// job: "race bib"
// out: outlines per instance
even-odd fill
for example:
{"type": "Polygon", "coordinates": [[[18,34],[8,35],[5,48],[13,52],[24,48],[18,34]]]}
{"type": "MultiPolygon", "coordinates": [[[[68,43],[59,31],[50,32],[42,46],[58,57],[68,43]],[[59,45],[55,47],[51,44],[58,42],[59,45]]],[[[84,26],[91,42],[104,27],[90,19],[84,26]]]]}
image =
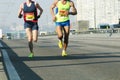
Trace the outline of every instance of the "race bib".
{"type": "Polygon", "coordinates": [[[26,17],[24,18],[28,21],[31,21],[35,19],[34,13],[26,13],[25,15],[26,17]]]}
{"type": "Polygon", "coordinates": [[[60,16],[66,16],[67,15],[66,10],[60,10],[59,13],[60,16]]]}

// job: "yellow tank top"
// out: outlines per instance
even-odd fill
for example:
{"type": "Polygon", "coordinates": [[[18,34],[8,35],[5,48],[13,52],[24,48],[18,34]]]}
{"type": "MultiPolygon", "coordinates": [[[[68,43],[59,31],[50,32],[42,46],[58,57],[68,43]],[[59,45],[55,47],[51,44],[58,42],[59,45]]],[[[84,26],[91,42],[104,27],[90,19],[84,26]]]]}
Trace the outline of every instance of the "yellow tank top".
{"type": "Polygon", "coordinates": [[[56,15],[56,22],[63,22],[69,20],[69,16],[65,16],[65,11],[69,11],[70,7],[70,1],[67,1],[66,4],[62,4],[61,0],[60,2],[59,0],[57,5],[58,9],[58,13],[56,15]]]}

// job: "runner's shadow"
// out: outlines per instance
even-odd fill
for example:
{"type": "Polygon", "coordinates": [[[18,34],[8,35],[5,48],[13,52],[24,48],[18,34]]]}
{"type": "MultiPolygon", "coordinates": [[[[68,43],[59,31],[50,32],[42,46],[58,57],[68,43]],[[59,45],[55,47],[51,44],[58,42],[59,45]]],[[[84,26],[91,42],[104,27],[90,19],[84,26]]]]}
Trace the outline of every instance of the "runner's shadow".
{"type": "Polygon", "coordinates": [[[43,61],[41,60],[46,61],[52,60],[50,61],[55,60],[71,60],[84,59],[88,59],[101,58],[101,59],[106,58],[120,58],[120,53],[118,52],[114,53],[116,52],[112,53],[108,52],[107,53],[103,52],[104,53],[96,53],[82,54],[72,54],[65,57],[60,56],[62,55],[54,56],[35,56],[31,59],[27,57],[20,57],[22,61],[30,61],[28,60],[32,61],[30,60],[34,61],[38,61],[40,60],[43,61]],[[112,54],[113,54],[113,55],[112,56],[112,54]],[[116,55],[115,56],[115,54],[116,54],[116,55]],[[117,54],[118,54],[118,55],[117,56],[117,54]]]}
{"type": "Polygon", "coordinates": [[[120,61],[120,60],[107,60],[109,61],[105,60],[105,61],[102,59],[106,58],[104,59],[109,58],[120,58],[120,56],[110,55],[108,54],[120,54],[118,52],[114,53],[108,53],[110,52],[106,53],[100,53],[102,54],[98,53],[95,53],[91,54],[93,53],[82,55],[84,54],[73,54],[66,57],[56,56],[39,56],[35,57],[32,59],[30,59],[26,57],[21,57],[21,60],[26,61],[30,61],[28,60],[33,61],[40,61],[38,60],[45,61],[50,61],[55,60],[56,61],[61,60],[61,61],[65,60],[63,61],[67,60],[70,61],[68,60],[73,60],[73,62],[69,63],[63,63],[65,64],[61,63],[57,63],[57,62],[54,64],[50,64],[42,65],[42,64],[39,66],[33,66],[30,68],[34,68],[49,67],[53,67],[68,66],[77,66],[84,65],[99,64],[114,63],[119,63],[120,61]],[[81,60],[86,59],[90,60],[88,59],[94,59],[97,58],[98,59],[99,57],[99,60],[95,61],[91,60],[93,61],[82,62],[84,61],[79,62],[79,60],[81,60]],[[74,60],[78,60],[77,62],[74,62],[74,60]],[[100,55],[97,55],[98,54],[100,55]]]}

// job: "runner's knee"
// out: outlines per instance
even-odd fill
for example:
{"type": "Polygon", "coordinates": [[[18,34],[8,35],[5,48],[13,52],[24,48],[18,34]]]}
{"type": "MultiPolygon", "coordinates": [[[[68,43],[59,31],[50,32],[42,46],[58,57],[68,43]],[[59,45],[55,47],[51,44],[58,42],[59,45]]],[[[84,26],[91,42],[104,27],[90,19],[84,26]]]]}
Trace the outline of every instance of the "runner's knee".
{"type": "Polygon", "coordinates": [[[28,38],[28,42],[32,42],[32,38],[28,38]]]}
{"type": "Polygon", "coordinates": [[[61,40],[63,37],[63,35],[59,35],[58,38],[61,40]]]}
{"type": "Polygon", "coordinates": [[[37,39],[32,40],[35,42],[37,42],[37,39]]]}
{"type": "Polygon", "coordinates": [[[64,43],[68,43],[69,35],[65,35],[64,38],[64,43]]]}

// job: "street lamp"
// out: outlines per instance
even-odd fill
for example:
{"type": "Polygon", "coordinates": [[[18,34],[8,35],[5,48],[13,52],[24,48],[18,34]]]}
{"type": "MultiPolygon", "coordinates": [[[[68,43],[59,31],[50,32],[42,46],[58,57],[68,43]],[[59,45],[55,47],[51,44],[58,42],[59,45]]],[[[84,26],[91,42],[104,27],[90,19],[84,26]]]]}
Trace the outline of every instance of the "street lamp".
{"type": "Polygon", "coordinates": [[[94,24],[96,30],[96,0],[94,0],[94,24]]]}

